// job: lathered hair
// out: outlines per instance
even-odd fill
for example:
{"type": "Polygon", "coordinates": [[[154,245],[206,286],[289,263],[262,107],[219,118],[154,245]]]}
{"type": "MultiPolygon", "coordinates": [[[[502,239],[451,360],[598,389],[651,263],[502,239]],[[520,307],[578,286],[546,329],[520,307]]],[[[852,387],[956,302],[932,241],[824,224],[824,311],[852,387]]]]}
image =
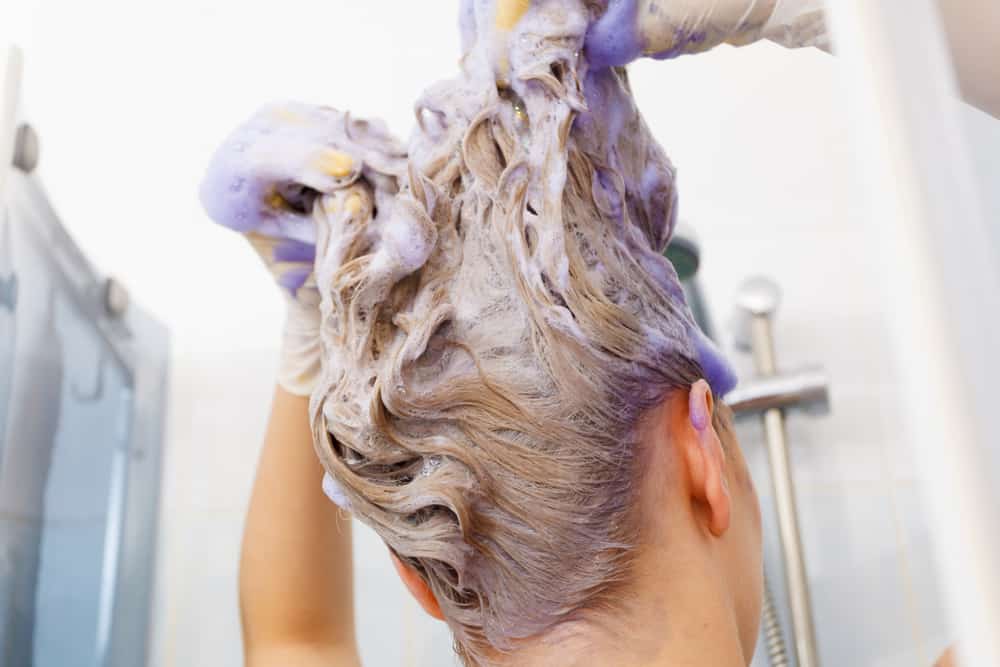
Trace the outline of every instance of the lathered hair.
{"type": "Polygon", "coordinates": [[[417,105],[418,128],[407,151],[395,145],[379,127],[343,116],[343,133],[353,141],[361,164],[343,188],[314,202],[319,231],[316,278],[322,301],[323,373],[310,407],[317,451],[355,516],[374,529],[399,558],[417,570],[433,591],[454,634],[461,658],[480,665],[526,638],[610,604],[618,587],[628,580],[636,540],[635,497],[641,473],[636,429],[644,413],[676,388],[687,387],[704,374],[704,349],[673,268],[662,255],[674,226],[676,206],[672,167],[635,108],[624,70],[590,71],[579,49],[593,8],[580,1],[536,1],[505,42],[479,37],[465,58],[461,77],[434,86],[417,105]]]}

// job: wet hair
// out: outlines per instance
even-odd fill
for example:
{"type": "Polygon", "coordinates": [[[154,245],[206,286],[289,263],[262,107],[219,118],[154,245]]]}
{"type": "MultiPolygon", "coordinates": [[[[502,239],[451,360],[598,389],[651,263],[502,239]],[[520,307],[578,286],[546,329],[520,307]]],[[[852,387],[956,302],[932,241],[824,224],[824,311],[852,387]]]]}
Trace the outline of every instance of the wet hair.
{"type": "MultiPolygon", "coordinates": [[[[518,641],[610,604],[618,587],[628,581],[637,538],[636,495],[641,477],[637,427],[645,412],[704,375],[704,351],[674,269],[662,255],[677,217],[672,167],[636,110],[623,69],[588,70],[577,41],[565,38],[569,17],[557,26],[538,20],[524,28],[533,39],[529,58],[513,57],[509,78],[485,87],[478,72],[493,63],[468,57],[462,77],[435,87],[417,105],[417,128],[404,167],[388,173],[362,163],[353,182],[314,203],[320,230],[316,274],[322,301],[323,372],[310,406],[317,452],[352,511],[429,584],[454,634],[458,655],[469,664],[488,664],[492,654],[513,650],[518,641]]],[[[345,132],[363,144],[370,125],[346,118],[345,132]]]]}

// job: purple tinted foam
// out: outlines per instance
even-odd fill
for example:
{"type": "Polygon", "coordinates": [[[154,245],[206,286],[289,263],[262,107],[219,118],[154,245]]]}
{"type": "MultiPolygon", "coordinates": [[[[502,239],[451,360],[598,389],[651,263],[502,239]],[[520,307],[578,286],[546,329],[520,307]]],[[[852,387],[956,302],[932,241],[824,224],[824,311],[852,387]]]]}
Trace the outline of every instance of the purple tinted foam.
{"type": "Polygon", "coordinates": [[[304,242],[292,240],[286,240],[275,246],[273,252],[273,260],[279,262],[300,262],[312,264],[315,260],[316,251],[315,246],[304,242]]]}
{"type": "Polygon", "coordinates": [[[228,146],[224,146],[213,157],[199,190],[199,199],[208,216],[217,223],[224,226],[243,233],[256,229],[262,221],[259,205],[260,197],[256,190],[259,186],[240,173],[237,156],[231,153],[228,146]]]}
{"type": "Polygon", "coordinates": [[[669,49],[652,54],[652,58],[658,60],[664,60],[673,58],[688,52],[689,46],[700,44],[706,40],[707,34],[703,31],[688,33],[683,29],[679,28],[675,30],[674,41],[674,46],[669,49]]]}
{"type": "Polygon", "coordinates": [[[476,14],[474,0],[461,0],[459,19],[459,27],[461,36],[463,53],[469,51],[475,43],[477,30],[476,21],[476,14]]]}
{"type": "Polygon", "coordinates": [[[624,65],[638,58],[643,53],[643,45],[638,31],[637,10],[637,0],[610,0],[609,6],[604,14],[589,27],[586,37],[585,51],[592,67],[599,68],[624,65]]]}
{"type": "Polygon", "coordinates": [[[725,357],[712,341],[695,325],[688,331],[694,345],[707,380],[715,395],[722,397],[733,389],[738,384],[738,378],[725,357]]]}
{"type": "Polygon", "coordinates": [[[313,270],[311,266],[304,266],[291,269],[280,276],[277,281],[279,285],[289,291],[293,297],[306,281],[313,270]]]}

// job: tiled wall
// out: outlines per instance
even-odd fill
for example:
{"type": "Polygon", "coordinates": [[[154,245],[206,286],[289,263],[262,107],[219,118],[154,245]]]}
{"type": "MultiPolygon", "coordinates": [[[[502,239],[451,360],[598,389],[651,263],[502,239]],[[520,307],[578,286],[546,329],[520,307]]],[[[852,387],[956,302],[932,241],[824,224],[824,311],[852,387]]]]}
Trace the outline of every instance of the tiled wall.
{"type": "MultiPolygon", "coordinates": [[[[151,7],[113,1],[38,0],[39,33],[29,57],[29,96],[46,145],[42,172],[68,225],[98,264],[124,277],[137,297],[171,327],[174,344],[153,659],[154,667],[240,665],[236,570],[242,525],[274,376],[281,307],[257,261],[227,234],[210,228],[193,197],[199,172],[224,133],[263,100],[285,97],[334,103],[367,114],[384,114],[400,134],[412,123],[411,101],[429,76],[450,71],[456,59],[453,3],[397,3],[395,15],[373,2],[289,0],[280,15],[246,2],[180,0],[151,7]],[[79,174],[117,172],[136,164],[144,186],[116,191],[116,208],[108,211],[79,174]],[[131,30],[110,30],[98,41],[72,27],[80,24],[130,25],[131,30]],[[107,104],[82,105],[67,116],[61,100],[96,96],[107,104]],[[303,16],[292,32],[274,31],[274,21],[303,16]],[[357,53],[372,53],[364,68],[354,66],[357,53]],[[286,36],[280,48],[259,49],[265,34],[269,45],[286,36]],[[161,194],[150,207],[149,183],[161,194]],[[406,44],[406,56],[383,45],[406,44]]],[[[832,376],[832,415],[824,418],[791,417],[789,431],[823,664],[885,667],[930,665],[950,635],[939,601],[914,467],[895,426],[901,421],[880,305],[878,259],[862,219],[868,207],[857,184],[853,148],[832,59],[814,52],[789,53],[763,45],[741,52],[728,49],[671,63],[642,63],[633,69],[633,84],[649,121],[680,169],[681,215],[699,231],[704,251],[703,282],[717,322],[723,330],[738,283],[749,274],[766,273],[781,283],[786,296],[777,323],[779,361],[785,366],[822,362],[832,376]]],[[[361,528],[356,533],[356,572],[359,626],[366,665],[428,667],[448,664],[450,639],[442,626],[426,619],[404,593],[377,538],[361,528]]],[[[743,428],[743,441],[758,480],[767,524],[769,561],[777,554],[760,428],[752,423],[743,428]]],[[[1000,152],[997,124],[976,117],[977,134],[992,136],[993,148],[982,152],[983,170],[1000,152]]]]}

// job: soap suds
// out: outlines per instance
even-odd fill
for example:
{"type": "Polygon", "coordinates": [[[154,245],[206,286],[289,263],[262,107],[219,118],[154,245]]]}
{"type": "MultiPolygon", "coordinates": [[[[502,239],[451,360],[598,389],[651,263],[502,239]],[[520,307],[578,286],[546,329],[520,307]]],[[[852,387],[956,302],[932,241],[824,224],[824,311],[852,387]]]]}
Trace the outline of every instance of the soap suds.
{"type": "Polygon", "coordinates": [[[626,577],[635,538],[632,522],[638,463],[636,426],[649,408],[706,374],[717,393],[732,387],[728,367],[697,329],[673,267],[662,255],[677,219],[674,169],[637,111],[625,71],[589,61],[583,45],[607,0],[512,0],[498,19],[496,0],[462,0],[459,25],[465,50],[458,77],[430,86],[415,104],[415,128],[405,150],[377,122],[361,121],[339,111],[288,105],[267,109],[231,137],[217,155],[201,195],[214,219],[250,235],[289,290],[313,289],[320,300],[323,368],[310,407],[315,444],[330,480],[323,485],[332,498],[374,529],[395,554],[426,578],[455,634],[460,655],[474,664],[488,664],[489,656],[602,603],[626,577]]]}
{"type": "Polygon", "coordinates": [[[403,560],[426,573],[465,654],[481,662],[484,645],[500,650],[551,625],[560,612],[579,606],[607,585],[624,554],[614,535],[627,493],[609,478],[625,473],[594,472],[595,452],[565,443],[583,439],[620,452],[641,413],[673,386],[697,378],[677,366],[712,369],[717,390],[728,390],[732,377],[700,338],[672,266],[661,256],[677,219],[674,169],[638,115],[624,70],[590,67],[582,44],[597,7],[578,0],[515,1],[498,20],[491,2],[464,2],[460,25],[467,49],[458,78],[433,85],[417,102],[406,173],[395,173],[399,193],[353,231],[332,226],[328,240],[319,242],[317,263],[323,312],[324,374],[311,403],[319,454],[358,517],[370,524],[403,560]],[[577,572],[572,582],[518,552],[531,545],[532,504],[590,506],[593,532],[565,525],[545,530],[555,554],[579,551],[574,535],[587,534],[580,562],[564,555],[563,568],[577,572]],[[370,245],[350,243],[360,254],[344,254],[339,234],[370,238],[370,245]],[[546,469],[547,490],[538,497],[526,480],[546,469]],[[606,478],[600,489],[580,480],[606,478]],[[485,530],[499,520],[506,528],[485,530]]]}

